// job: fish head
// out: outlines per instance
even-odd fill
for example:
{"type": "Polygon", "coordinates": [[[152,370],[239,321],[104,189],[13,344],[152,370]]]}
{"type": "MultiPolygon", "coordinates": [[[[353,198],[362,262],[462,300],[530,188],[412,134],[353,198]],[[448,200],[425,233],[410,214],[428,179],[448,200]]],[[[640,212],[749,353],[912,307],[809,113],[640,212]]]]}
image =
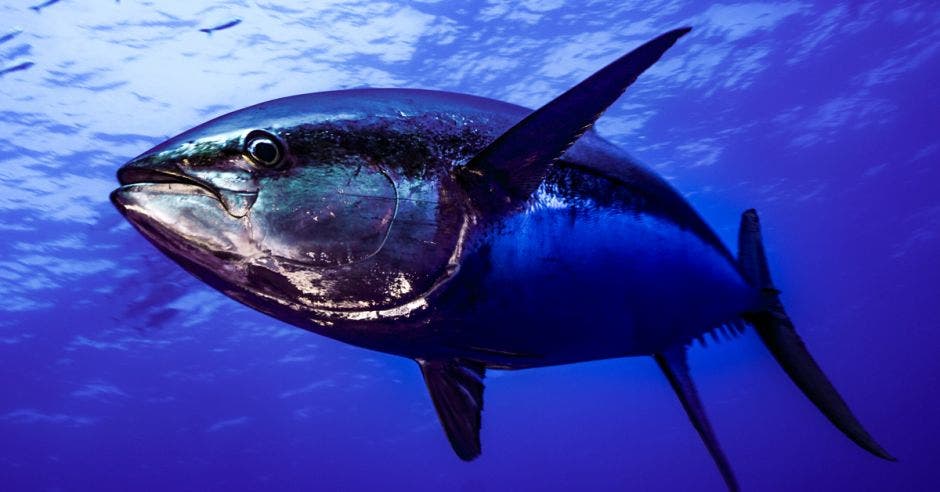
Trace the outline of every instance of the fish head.
{"type": "Polygon", "coordinates": [[[264,108],[252,108],[223,116],[170,139],[126,163],[117,173],[121,186],[110,195],[114,205],[155,246],[202,280],[243,301],[232,292],[247,290],[271,299],[295,299],[307,295],[310,304],[325,303],[330,295],[311,283],[326,273],[368,259],[383,248],[397,210],[397,188],[385,169],[368,156],[322,148],[322,131],[281,119],[265,119],[264,108]]]}

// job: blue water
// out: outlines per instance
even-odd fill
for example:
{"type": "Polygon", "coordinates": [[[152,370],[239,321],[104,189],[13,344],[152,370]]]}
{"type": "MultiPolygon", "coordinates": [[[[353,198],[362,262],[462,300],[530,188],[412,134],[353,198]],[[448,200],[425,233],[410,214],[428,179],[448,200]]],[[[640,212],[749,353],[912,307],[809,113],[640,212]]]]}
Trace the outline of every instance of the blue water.
{"type": "Polygon", "coordinates": [[[736,340],[692,348],[690,365],[717,434],[745,490],[929,490],[938,487],[940,425],[936,424],[940,381],[940,288],[940,7],[934,2],[766,2],[724,3],[665,1],[636,2],[539,0],[472,2],[423,1],[217,2],[62,1],[35,12],[25,0],[0,4],[0,71],[31,61],[35,65],[0,77],[0,490],[724,490],[717,471],[652,359],[638,358],[515,372],[489,372],[480,459],[467,465],[452,455],[414,362],[344,345],[279,323],[217,294],[162,256],[121,218],[107,200],[117,166],[166,138],[214,116],[268,99],[306,92],[366,86],[420,87],[470,93],[537,107],[640,42],[682,24],[696,27],[599,120],[598,131],[668,178],[731,245],[741,209],[759,209],[772,268],[791,317],[815,356],[872,434],[901,461],[888,464],[861,451],[834,429],[786,378],[751,331],[736,340]],[[207,35],[200,31],[235,19],[241,24],[207,35]]]}

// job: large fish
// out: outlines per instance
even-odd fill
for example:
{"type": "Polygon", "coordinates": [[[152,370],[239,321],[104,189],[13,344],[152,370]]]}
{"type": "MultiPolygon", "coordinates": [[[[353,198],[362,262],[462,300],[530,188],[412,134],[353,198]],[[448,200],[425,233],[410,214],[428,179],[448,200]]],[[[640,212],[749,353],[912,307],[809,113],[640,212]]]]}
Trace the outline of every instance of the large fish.
{"type": "Polygon", "coordinates": [[[756,213],[749,209],[742,216],[736,257],[686,202],[666,182],[590,131],[598,116],[688,30],[670,31],[628,53],[536,111],[490,99],[426,90],[368,89],[307,94],[270,101],[224,115],[166,141],[127,163],[117,172],[121,185],[110,197],[122,214],[159,249],[200,279],[238,301],[297,327],[363,347],[417,360],[448,439],[458,456],[467,461],[479,455],[485,370],[527,368],[628,356],[654,356],[731,490],[737,482],[707,420],[686,363],[686,346],[709,332],[754,327],[774,357],[805,394],[848,437],[878,457],[893,459],[864,429],[809,354],[785,312],[769,274],[756,213]]]}

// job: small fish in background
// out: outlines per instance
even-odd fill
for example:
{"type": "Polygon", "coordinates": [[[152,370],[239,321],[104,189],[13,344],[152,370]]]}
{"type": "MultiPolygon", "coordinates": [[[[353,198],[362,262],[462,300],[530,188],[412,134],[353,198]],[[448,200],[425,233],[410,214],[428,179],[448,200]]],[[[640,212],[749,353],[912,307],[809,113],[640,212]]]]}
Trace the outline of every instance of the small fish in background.
{"type": "Polygon", "coordinates": [[[23,32],[22,31],[18,29],[17,29],[0,37],[0,44],[6,43],[7,42],[13,39],[23,32]]]}
{"type": "Polygon", "coordinates": [[[40,4],[32,6],[30,8],[38,13],[43,9],[52,5],[60,2],[62,0],[48,0],[40,4]]]}
{"type": "Polygon", "coordinates": [[[9,73],[25,70],[31,68],[35,64],[32,62],[24,62],[17,65],[7,68],[0,69],[0,77],[1,77],[9,73]]]}
{"type": "Polygon", "coordinates": [[[215,31],[225,30],[235,26],[241,23],[241,19],[236,19],[214,27],[209,28],[205,28],[199,29],[200,31],[210,35],[215,31]]]}

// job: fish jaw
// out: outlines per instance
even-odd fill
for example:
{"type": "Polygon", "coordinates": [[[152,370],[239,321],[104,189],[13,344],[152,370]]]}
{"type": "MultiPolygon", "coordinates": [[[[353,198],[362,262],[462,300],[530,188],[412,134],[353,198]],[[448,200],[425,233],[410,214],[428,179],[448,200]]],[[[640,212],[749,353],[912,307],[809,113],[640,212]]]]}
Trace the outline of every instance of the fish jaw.
{"type": "Polygon", "coordinates": [[[257,248],[251,244],[247,219],[234,217],[229,214],[216,195],[199,185],[179,182],[164,182],[160,183],[137,183],[125,184],[111,193],[110,199],[120,213],[152,243],[178,261],[182,258],[190,261],[197,257],[205,259],[214,265],[231,264],[230,258],[235,257],[247,258],[257,254],[257,248]]]}

